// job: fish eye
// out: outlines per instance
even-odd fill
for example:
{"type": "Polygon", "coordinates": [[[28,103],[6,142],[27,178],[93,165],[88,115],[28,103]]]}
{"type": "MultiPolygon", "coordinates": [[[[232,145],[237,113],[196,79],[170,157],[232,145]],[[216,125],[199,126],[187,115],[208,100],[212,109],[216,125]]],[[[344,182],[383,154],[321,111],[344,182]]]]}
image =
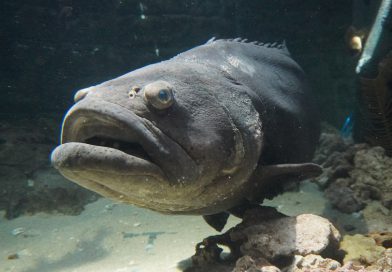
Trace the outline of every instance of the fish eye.
{"type": "Polygon", "coordinates": [[[173,91],[171,86],[168,82],[162,81],[157,81],[147,85],[143,88],[144,90],[144,98],[146,102],[156,108],[161,110],[169,108],[174,102],[174,100],[173,91]]]}
{"type": "Polygon", "coordinates": [[[170,93],[169,95],[168,90],[165,89],[161,89],[161,91],[160,89],[158,93],[158,97],[161,101],[165,102],[170,99],[170,93]]]}

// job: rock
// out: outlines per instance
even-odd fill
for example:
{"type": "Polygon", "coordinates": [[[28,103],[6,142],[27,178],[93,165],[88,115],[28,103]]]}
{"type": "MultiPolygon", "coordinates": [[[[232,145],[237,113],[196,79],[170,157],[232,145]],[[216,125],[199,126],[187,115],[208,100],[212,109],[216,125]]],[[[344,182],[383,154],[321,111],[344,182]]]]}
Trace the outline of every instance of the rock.
{"type": "Polygon", "coordinates": [[[240,247],[242,254],[252,256],[262,256],[271,261],[284,257],[291,257],[295,255],[322,254],[329,255],[338,248],[338,243],[340,239],[340,235],[338,231],[328,220],[318,216],[310,214],[304,214],[294,217],[287,217],[269,221],[254,225],[241,230],[232,232],[231,237],[233,241],[237,241],[237,238],[245,236],[245,241],[240,247]]]}
{"type": "Polygon", "coordinates": [[[3,124],[0,128],[1,141],[0,148],[0,159],[1,165],[13,167],[23,170],[23,173],[29,173],[43,166],[49,165],[48,155],[52,149],[56,146],[58,131],[58,125],[54,124],[53,120],[40,118],[36,120],[18,120],[15,122],[3,124]]]}
{"type": "Polygon", "coordinates": [[[353,263],[354,262],[349,262],[345,264],[342,267],[336,271],[339,272],[347,272],[351,271],[364,272],[378,272],[377,270],[375,271],[374,270],[370,271],[366,270],[365,266],[353,263]]]}
{"type": "Polygon", "coordinates": [[[58,139],[59,127],[52,119],[38,118],[40,119],[26,119],[18,120],[12,123],[3,122],[0,126],[0,209],[6,211],[5,217],[9,219],[15,218],[24,213],[49,212],[55,211],[67,214],[78,214],[83,210],[85,205],[97,199],[97,195],[67,180],[50,166],[49,157],[50,152],[56,145],[58,139]]]}
{"type": "Polygon", "coordinates": [[[332,183],[339,178],[345,178],[349,177],[349,173],[353,167],[352,162],[355,151],[356,148],[363,147],[359,145],[353,148],[353,142],[349,140],[345,140],[340,136],[339,131],[329,125],[323,124],[323,131],[321,134],[319,147],[316,151],[313,161],[323,166],[324,170],[322,174],[318,178],[314,179],[317,184],[324,188],[328,187],[332,183]]]}
{"type": "Polygon", "coordinates": [[[377,232],[381,231],[385,232],[387,231],[392,232],[392,210],[389,210],[385,207],[378,201],[373,201],[368,203],[366,207],[362,212],[364,223],[368,231],[373,232],[377,232]]]}
{"type": "Polygon", "coordinates": [[[263,258],[257,258],[253,259],[252,257],[248,256],[243,256],[237,260],[234,270],[231,271],[234,272],[245,272],[243,271],[250,272],[280,272],[281,270],[275,266],[271,265],[268,261],[263,258]]]}
{"type": "Polygon", "coordinates": [[[274,266],[264,266],[266,267],[262,267],[260,270],[260,272],[278,272],[282,271],[278,268],[274,266]]]}
{"type": "Polygon", "coordinates": [[[376,244],[385,248],[392,248],[392,232],[373,232],[371,233],[370,233],[366,236],[370,237],[375,240],[376,244]]]}
{"type": "Polygon", "coordinates": [[[358,151],[354,158],[354,162],[355,168],[351,171],[350,176],[357,181],[353,185],[353,190],[357,191],[360,194],[373,199],[380,199],[383,205],[389,209],[392,209],[392,159],[385,154],[385,150],[381,147],[371,147],[373,148],[358,151]]]}
{"type": "Polygon", "coordinates": [[[318,255],[312,254],[305,256],[296,256],[294,264],[289,270],[292,271],[296,272],[303,271],[309,271],[317,269],[321,269],[323,271],[328,271],[335,270],[340,267],[341,267],[341,264],[337,261],[332,259],[326,258],[324,258],[318,255]]]}
{"type": "Polygon", "coordinates": [[[338,131],[327,127],[321,135],[320,142],[320,146],[313,160],[324,167],[323,174],[314,180],[320,187],[326,188],[325,195],[330,200],[334,208],[346,213],[352,213],[364,209],[367,204],[374,200],[379,200],[387,209],[392,209],[392,168],[392,158],[387,156],[383,147],[371,147],[366,144],[356,144],[342,139],[338,131]]]}
{"type": "Polygon", "coordinates": [[[380,258],[373,263],[369,265],[362,265],[352,261],[349,261],[336,271],[337,272],[357,271],[362,272],[391,272],[392,270],[392,249],[387,249],[381,254],[380,258]]]}
{"type": "Polygon", "coordinates": [[[376,263],[369,267],[367,268],[370,270],[380,271],[391,272],[392,270],[392,248],[388,248],[390,249],[385,250],[380,259],[377,260],[376,263]]]}
{"type": "Polygon", "coordinates": [[[352,235],[354,236],[349,235],[345,235],[340,245],[340,249],[346,252],[346,254],[343,260],[344,265],[350,262],[359,265],[363,265],[368,266],[366,265],[372,264],[382,257],[382,255],[386,249],[382,246],[378,246],[373,238],[369,237],[359,234],[352,235]]]}
{"type": "Polygon", "coordinates": [[[360,264],[354,261],[349,261],[342,266],[337,261],[329,259],[325,259],[320,256],[316,255],[309,255],[304,257],[300,256],[297,256],[295,264],[291,267],[285,271],[302,272],[308,272],[312,271],[316,272],[325,272],[329,271],[342,272],[354,271],[365,272],[392,272],[392,249],[388,249],[383,252],[379,258],[374,263],[370,264],[360,264]]]}
{"type": "Polygon", "coordinates": [[[322,127],[322,132],[320,136],[319,145],[314,157],[314,162],[319,164],[323,164],[333,152],[341,152],[347,149],[348,143],[344,141],[342,137],[340,137],[338,130],[333,127],[329,125],[323,124],[322,127]]]}
{"type": "Polygon", "coordinates": [[[329,200],[332,206],[342,212],[347,213],[352,213],[357,212],[363,209],[367,205],[359,199],[356,195],[354,191],[349,187],[347,187],[347,179],[339,179],[334,182],[333,186],[329,186],[325,191],[325,195],[329,200]]]}
{"type": "Polygon", "coordinates": [[[323,258],[337,255],[340,236],[339,232],[328,220],[316,215],[308,214],[304,214],[293,217],[288,217],[278,212],[274,208],[268,207],[259,207],[246,211],[242,222],[225,233],[220,235],[212,236],[208,237],[196,246],[196,254],[192,256],[193,266],[186,271],[188,272],[203,271],[227,271],[221,269],[230,269],[235,272],[250,271],[258,272],[263,271],[280,271],[280,269],[288,271],[287,267],[293,267],[293,261],[295,256],[306,256],[312,254],[322,255],[317,259],[319,265],[326,267],[335,267],[337,264],[328,259],[324,260],[323,258]],[[222,249],[218,245],[228,246],[230,250],[230,255],[224,259],[221,256],[222,249]]]}

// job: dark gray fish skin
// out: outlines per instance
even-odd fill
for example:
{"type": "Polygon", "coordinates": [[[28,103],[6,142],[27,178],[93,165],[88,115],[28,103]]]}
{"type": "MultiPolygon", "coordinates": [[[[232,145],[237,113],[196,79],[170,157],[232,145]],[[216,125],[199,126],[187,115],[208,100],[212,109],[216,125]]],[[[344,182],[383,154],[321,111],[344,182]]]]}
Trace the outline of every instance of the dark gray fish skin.
{"type": "Polygon", "coordinates": [[[249,202],[261,201],[266,193],[264,189],[287,178],[299,180],[320,174],[320,167],[310,163],[319,135],[319,121],[317,111],[303,72],[284,47],[247,43],[236,40],[215,40],[185,52],[169,60],[147,66],[101,84],[79,91],[75,96],[76,103],[68,112],[63,122],[62,144],[52,152],[52,163],[64,176],[85,187],[113,199],[165,213],[210,215],[226,211],[249,202]]]}

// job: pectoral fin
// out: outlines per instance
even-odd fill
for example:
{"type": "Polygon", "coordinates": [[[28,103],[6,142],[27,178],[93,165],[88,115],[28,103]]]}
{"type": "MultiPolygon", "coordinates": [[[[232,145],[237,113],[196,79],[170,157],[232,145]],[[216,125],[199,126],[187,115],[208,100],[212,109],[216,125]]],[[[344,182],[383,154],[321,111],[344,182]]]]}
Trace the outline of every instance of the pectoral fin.
{"type": "Polygon", "coordinates": [[[259,203],[265,198],[270,198],[275,196],[280,193],[282,193],[284,189],[282,185],[287,182],[298,182],[302,180],[319,176],[322,172],[322,168],[318,165],[313,163],[301,163],[299,164],[287,164],[265,165],[260,165],[255,171],[251,179],[252,186],[249,187],[249,194],[247,198],[249,201],[259,203]]]}
{"type": "Polygon", "coordinates": [[[282,179],[289,179],[294,181],[298,181],[319,176],[322,172],[322,168],[320,165],[312,163],[300,163],[298,164],[284,164],[266,165],[262,165],[258,167],[255,171],[254,176],[263,181],[269,183],[270,181],[282,179]]]}
{"type": "Polygon", "coordinates": [[[238,217],[242,217],[246,210],[256,208],[264,208],[256,204],[267,195],[275,195],[278,190],[280,184],[284,183],[284,181],[300,181],[309,178],[316,177],[322,173],[322,167],[313,163],[302,163],[300,164],[287,164],[265,165],[261,165],[256,169],[252,178],[252,182],[255,186],[251,188],[249,195],[242,204],[232,208],[228,211],[210,215],[204,215],[203,217],[206,222],[217,231],[221,231],[226,224],[230,213],[238,217]]]}
{"type": "Polygon", "coordinates": [[[216,230],[220,232],[223,229],[227,222],[228,218],[230,214],[226,212],[222,212],[220,213],[209,215],[203,215],[204,220],[212,227],[216,230]]]}

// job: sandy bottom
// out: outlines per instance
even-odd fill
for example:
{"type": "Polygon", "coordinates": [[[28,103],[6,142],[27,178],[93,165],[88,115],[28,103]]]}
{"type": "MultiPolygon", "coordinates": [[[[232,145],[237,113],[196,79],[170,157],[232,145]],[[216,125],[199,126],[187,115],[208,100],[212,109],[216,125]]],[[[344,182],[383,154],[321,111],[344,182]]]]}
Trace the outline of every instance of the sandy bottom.
{"type": "MultiPolygon", "coordinates": [[[[106,199],[101,199],[87,206],[85,211],[80,216],[73,216],[38,214],[31,216],[23,216],[10,221],[4,220],[0,221],[0,271],[39,272],[71,271],[76,272],[110,272],[173,271],[181,271],[180,267],[186,264],[186,262],[178,263],[193,255],[197,243],[207,236],[217,234],[213,229],[206,224],[200,216],[169,216],[160,214],[128,205],[116,204],[106,199]],[[8,258],[15,254],[19,256],[15,259],[8,258]]],[[[228,227],[236,224],[240,221],[232,218],[228,227]]]]}
{"type": "MultiPolygon", "coordinates": [[[[10,221],[4,220],[0,221],[0,271],[13,272],[67,272],[107,272],[182,271],[181,267],[186,266],[188,258],[194,254],[195,245],[205,237],[218,234],[198,216],[172,216],[160,214],[128,205],[116,204],[106,199],[101,199],[87,206],[85,211],[80,216],[72,216],[41,214],[37,214],[33,216],[23,216],[10,221]]],[[[343,215],[330,210],[326,201],[314,185],[305,183],[299,192],[288,192],[266,203],[289,215],[296,215],[302,213],[312,213],[322,215],[334,220],[342,220],[347,224],[351,224],[359,229],[364,226],[362,214],[343,215]]],[[[383,222],[377,218],[373,220],[376,228],[385,229],[384,223],[391,228],[390,222],[383,222]]],[[[226,229],[238,223],[238,219],[230,217],[230,221],[226,229]]]]}

